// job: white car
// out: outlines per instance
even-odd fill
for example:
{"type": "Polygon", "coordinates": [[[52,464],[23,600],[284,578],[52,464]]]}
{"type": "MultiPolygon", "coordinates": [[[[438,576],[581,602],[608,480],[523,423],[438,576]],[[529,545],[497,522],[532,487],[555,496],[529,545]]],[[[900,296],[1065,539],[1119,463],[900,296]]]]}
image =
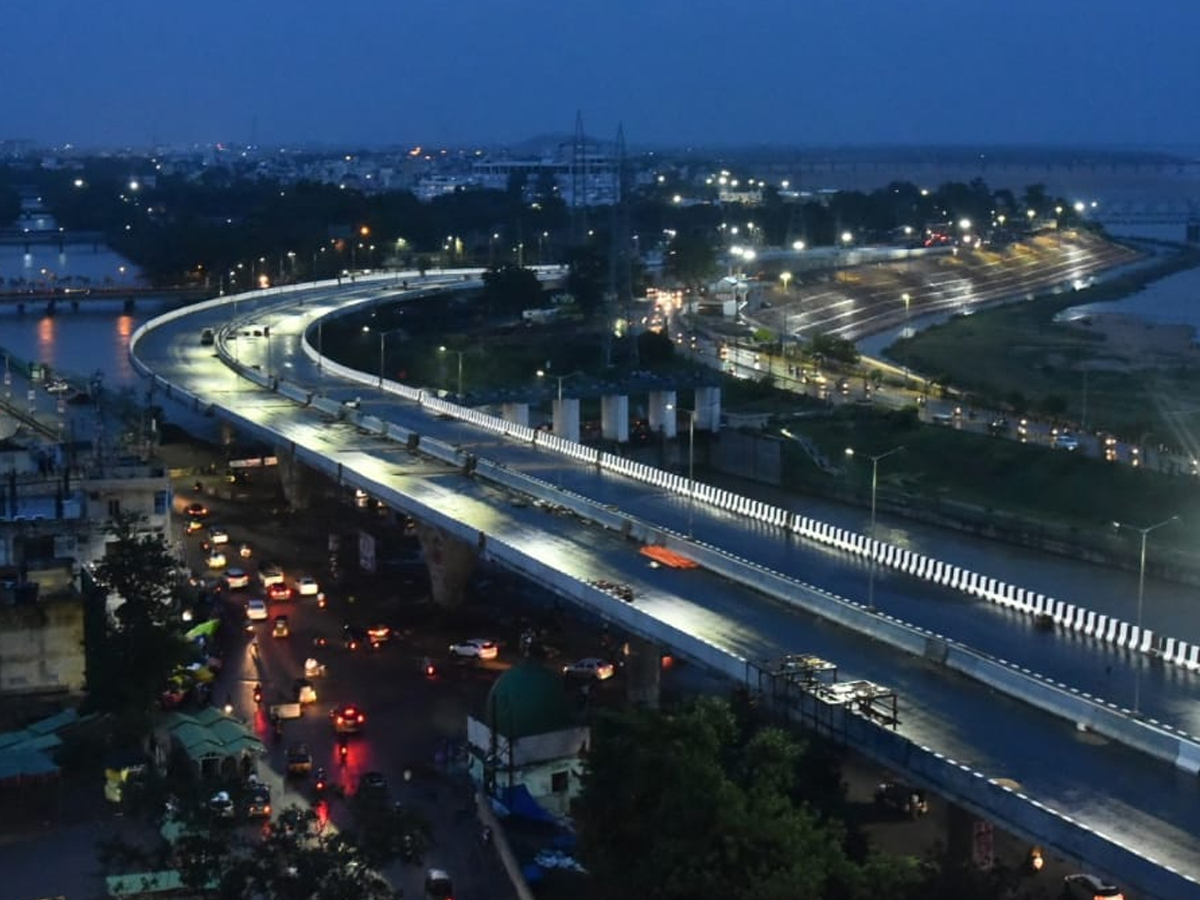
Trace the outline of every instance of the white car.
{"type": "Polygon", "coordinates": [[[213,526],[209,531],[210,543],[215,546],[229,543],[229,533],[222,528],[213,526]]]}
{"type": "Polygon", "coordinates": [[[264,587],[269,587],[275,584],[282,584],[285,580],[283,570],[273,563],[268,561],[264,561],[260,564],[259,571],[259,579],[264,587]]]}
{"type": "Polygon", "coordinates": [[[246,618],[251,621],[266,621],[268,618],[268,610],[266,602],[260,598],[252,598],[246,602],[246,618]]]}
{"type": "Polygon", "coordinates": [[[316,596],[320,591],[319,585],[315,578],[308,576],[304,576],[296,580],[296,591],[299,596],[316,596]]]}
{"type": "Polygon", "coordinates": [[[214,548],[208,554],[206,558],[206,564],[209,569],[220,569],[225,567],[227,563],[226,557],[223,551],[214,548]]]}
{"type": "Polygon", "coordinates": [[[607,680],[615,674],[614,666],[609,662],[596,658],[584,658],[563,667],[563,673],[565,677],[588,679],[599,681],[607,680]]]}
{"type": "Polygon", "coordinates": [[[1077,438],[1070,433],[1064,432],[1053,436],[1052,441],[1052,446],[1058,449],[1064,449],[1069,451],[1073,451],[1079,448],[1080,444],[1077,438]]]}
{"type": "Polygon", "coordinates": [[[70,383],[63,379],[57,379],[47,384],[46,389],[48,393],[64,393],[68,392],[72,389],[70,383]]]}
{"type": "Polygon", "coordinates": [[[249,575],[243,569],[237,568],[231,568],[227,570],[225,578],[227,587],[231,590],[248,588],[250,581],[249,575]]]}
{"type": "Polygon", "coordinates": [[[498,655],[498,646],[494,641],[476,638],[467,640],[450,645],[449,650],[450,654],[455,657],[485,660],[495,659],[498,655]]]}

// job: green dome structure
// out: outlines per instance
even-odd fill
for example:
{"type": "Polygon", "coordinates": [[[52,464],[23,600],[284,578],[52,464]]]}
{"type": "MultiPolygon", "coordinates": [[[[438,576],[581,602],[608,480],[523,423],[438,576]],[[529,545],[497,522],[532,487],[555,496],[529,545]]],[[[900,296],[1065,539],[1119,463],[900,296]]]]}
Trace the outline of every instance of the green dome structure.
{"type": "Polygon", "coordinates": [[[558,731],[575,725],[572,706],[560,677],[532,661],[526,661],[512,668],[495,682],[487,696],[484,719],[487,725],[493,732],[512,740],[558,731]]]}

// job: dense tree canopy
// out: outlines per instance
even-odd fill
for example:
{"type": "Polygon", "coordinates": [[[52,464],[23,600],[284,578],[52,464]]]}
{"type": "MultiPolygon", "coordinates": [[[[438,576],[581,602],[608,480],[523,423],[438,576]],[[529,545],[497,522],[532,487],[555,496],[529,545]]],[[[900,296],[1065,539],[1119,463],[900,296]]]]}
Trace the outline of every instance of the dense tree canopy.
{"type": "Polygon", "coordinates": [[[96,565],[93,576],[99,589],[91,599],[95,627],[90,629],[87,656],[88,706],[114,715],[118,723],[132,734],[141,733],[170,674],[186,659],[186,645],[176,625],[178,610],[173,600],[176,587],[175,564],[162,535],[141,530],[139,518],[124,513],[115,519],[110,528],[111,537],[105,557],[96,565]],[[123,598],[112,618],[104,614],[105,595],[123,598]]]}
{"type": "Polygon", "coordinates": [[[725,702],[704,698],[670,716],[641,710],[608,716],[594,726],[583,795],[577,812],[580,829],[580,854],[602,889],[614,896],[637,896],[665,900],[701,897],[750,897],[778,900],[903,896],[904,887],[919,880],[915,865],[897,860],[876,860],[867,866],[854,863],[844,849],[846,830],[805,801],[798,779],[807,748],[779,730],[746,728],[725,702]]]}

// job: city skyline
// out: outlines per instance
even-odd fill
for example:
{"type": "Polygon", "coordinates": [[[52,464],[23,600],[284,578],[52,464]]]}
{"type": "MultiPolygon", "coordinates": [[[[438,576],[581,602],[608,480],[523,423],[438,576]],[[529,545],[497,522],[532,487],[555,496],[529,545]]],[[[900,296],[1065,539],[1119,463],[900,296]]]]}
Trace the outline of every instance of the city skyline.
{"type": "Polygon", "coordinates": [[[148,0],[124,0],[113,7],[35,5],[10,18],[8,47],[0,68],[5,137],[81,147],[230,142],[347,146],[508,144],[544,134],[566,135],[581,110],[589,137],[607,138],[621,122],[632,146],[1008,145],[1158,147],[1200,145],[1200,124],[1180,109],[1179,98],[1196,95],[1200,79],[1188,42],[1200,20],[1200,7],[1174,0],[1158,4],[1153,14],[1121,0],[1065,0],[1051,8],[1019,0],[994,8],[969,8],[941,0],[917,0],[905,5],[863,0],[852,8],[829,0],[801,4],[761,0],[751,8],[721,0],[698,6],[678,0],[661,0],[649,7],[626,0],[566,7],[541,0],[519,0],[504,6],[464,0],[450,7],[369,3],[343,8],[330,20],[327,8],[263,0],[252,7],[216,0],[188,18],[168,14],[148,0]]]}

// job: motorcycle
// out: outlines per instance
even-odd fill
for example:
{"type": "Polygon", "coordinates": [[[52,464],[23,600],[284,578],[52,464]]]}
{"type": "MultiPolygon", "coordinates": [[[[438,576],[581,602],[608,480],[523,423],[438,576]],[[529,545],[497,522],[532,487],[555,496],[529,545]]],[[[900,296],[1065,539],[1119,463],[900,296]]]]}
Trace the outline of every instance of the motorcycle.
{"type": "Polygon", "coordinates": [[[425,657],[422,662],[422,671],[426,678],[433,679],[437,674],[436,666],[430,658],[425,657]]]}
{"type": "Polygon", "coordinates": [[[257,706],[261,706],[263,695],[261,684],[256,684],[253,691],[253,697],[257,706]]]}
{"type": "Polygon", "coordinates": [[[339,761],[342,765],[346,764],[348,753],[348,742],[345,735],[340,735],[338,739],[338,747],[339,761]]]}
{"type": "Polygon", "coordinates": [[[316,772],[314,785],[316,793],[319,799],[323,794],[327,786],[326,775],[324,768],[318,768],[316,772]]]}

